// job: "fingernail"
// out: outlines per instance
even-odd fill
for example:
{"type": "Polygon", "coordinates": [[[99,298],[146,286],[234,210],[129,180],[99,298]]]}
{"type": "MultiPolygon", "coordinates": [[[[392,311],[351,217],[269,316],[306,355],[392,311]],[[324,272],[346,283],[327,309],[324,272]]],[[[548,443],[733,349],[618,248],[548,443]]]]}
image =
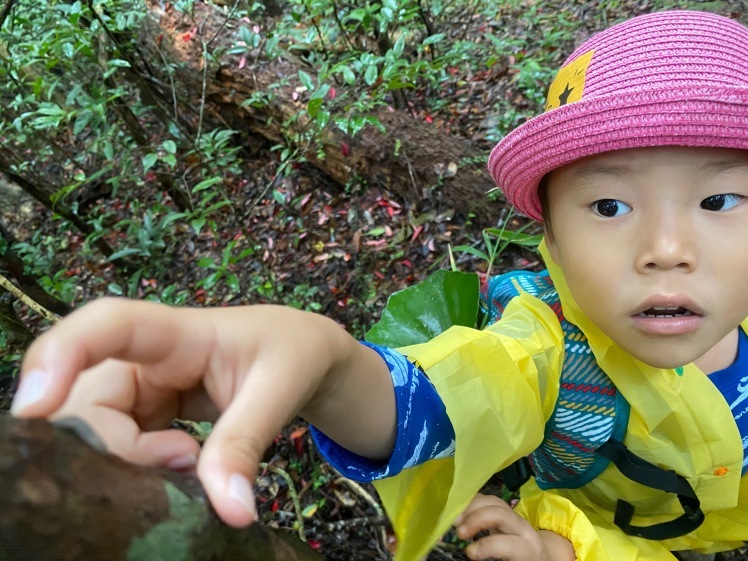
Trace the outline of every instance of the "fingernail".
{"type": "Polygon", "coordinates": [[[43,397],[49,382],[49,377],[46,372],[39,370],[33,370],[26,373],[22,378],[11,407],[11,413],[16,414],[21,412],[29,406],[37,402],[43,397]]]}
{"type": "Polygon", "coordinates": [[[177,471],[182,471],[189,470],[195,467],[197,463],[197,456],[194,454],[189,454],[172,459],[166,464],[166,468],[177,471]]]}
{"type": "Polygon", "coordinates": [[[248,512],[254,516],[256,516],[256,512],[252,488],[247,478],[239,474],[234,474],[229,477],[228,486],[229,496],[231,497],[241,504],[246,510],[248,512]]]}

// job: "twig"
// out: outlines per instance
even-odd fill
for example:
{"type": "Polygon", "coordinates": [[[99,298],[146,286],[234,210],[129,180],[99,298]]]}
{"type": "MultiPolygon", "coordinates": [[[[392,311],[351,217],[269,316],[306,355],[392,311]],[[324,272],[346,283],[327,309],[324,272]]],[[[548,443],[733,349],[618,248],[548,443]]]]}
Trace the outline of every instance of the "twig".
{"type": "Polygon", "coordinates": [[[409,159],[405,151],[406,150],[402,150],[402,154],[406,162],[409,174],[412,184],[414,188],[414,195],[419,195],[420,194],[415,172],[409,159]]]}
{"type": "Polygon", "coordinates": [[[12,294],[31,309],[52,323],[59,321],[59,316],[51,312],[32,299],[18,288],[4,276],[0,272],[0,286],[12,294]]]}
{"type": "Polygon", "coordinates": [[[359,495],[374,508],[378,516],[382,517],[386,516],[379,502],[359,484],[351,480],[341,476],[334,481],[338,484],[342,483],[348,486],[353,491],[359,495]]]}
{"type": "MultiPolygon", "coordinates": [[[[359,484],[342,476],[335,480],[335,483],[342,483],[346,485],[354,492],[361,496],[364,500],[370,504],[380,518],[386,518],[384,511],[378,501],[359,484]]],[[[384,526],[379,526],[379,536],[381,543],[380,552],[384,553],[387,549],[387,536],[384,526]]]]}
{"type": "Polygon", "coordinates": [[[233,5],[220,27],[218,29],[207,43],[209,45],[216,39],[221,32],[225,28],[229,21],[233,16],[237,9],[241,0],[236,0],[233,5]]]}
{"type": "Polygon", "coordinates": [[[298,532],[301,540],[306,542],[303,517],[301,506],[295,487],[294,482],[286,471],[276,466],[271,465],[263,461],[260,465],[260,469],[265,469],[281,476],[286,481],[288,490],[289,493],[293,502],[298,524],[298,532]]]}
{"type": "Polygon", "coordinates": [[[327,522],[320,524],[326,532],[333,532],[347,529],[365,527],[385,527],[389,526],[389,521],[387,517],[381,516],[374,517],[361,517],[333,522],[327,522]]]}

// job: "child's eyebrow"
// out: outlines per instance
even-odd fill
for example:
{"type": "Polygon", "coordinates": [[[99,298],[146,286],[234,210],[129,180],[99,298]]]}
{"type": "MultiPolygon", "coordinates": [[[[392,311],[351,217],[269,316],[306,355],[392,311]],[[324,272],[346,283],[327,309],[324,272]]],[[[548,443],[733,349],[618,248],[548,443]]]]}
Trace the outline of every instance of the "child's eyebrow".
{"type": "Polygon", "coordinates": [[[707,163],[703,166],[707,171],[711,171],[719,173],[732,170],[738,168],[744,171],[748,171],[748,157],[735,157],[737,158],[726,160],[721,160],[707,163]]]}
{"type": "Polygon", "coordinates": [[[602,161],[590,161],[581,164],[574,172],[578,179],[588,179],[597,176],[610,176],[619,177],[633,172],[633,169],[629,166],[623,164],[600,162],[602,161]]]}

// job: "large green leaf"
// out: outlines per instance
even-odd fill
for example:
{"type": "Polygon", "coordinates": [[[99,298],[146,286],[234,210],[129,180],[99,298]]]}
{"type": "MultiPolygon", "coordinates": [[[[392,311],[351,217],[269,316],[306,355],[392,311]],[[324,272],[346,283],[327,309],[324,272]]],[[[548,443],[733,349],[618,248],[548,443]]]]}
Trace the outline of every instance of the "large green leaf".
{"type": "Polygon", "coordinates": [[[479,303],[479,277],[473,273],[464,273],[441,270],[433,274],[423,282],[391,295],[382,313],[381,319],[364,335],[367,341],[384,346],[397,347],[425,342],[454,325],[475,327],[479,303]]]}

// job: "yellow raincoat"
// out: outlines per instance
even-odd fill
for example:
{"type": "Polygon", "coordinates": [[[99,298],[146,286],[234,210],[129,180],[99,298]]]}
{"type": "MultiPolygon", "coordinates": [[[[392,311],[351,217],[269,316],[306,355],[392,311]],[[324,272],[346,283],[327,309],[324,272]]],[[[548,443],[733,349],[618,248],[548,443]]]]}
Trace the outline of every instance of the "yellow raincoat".
{"type": "MultiPolygon", "coordinates": [[[[632,407],[624,443],[631,451],[650,462],[686,477],[698,496],[707,519],[696,531],[675,539],[654,541],[628,536],[612,523],[616,502],[620,497],[636,507],[632,525],[649,525],[673,519],[684,512],[675,495],[637,484],[621,474],[612,463],[593,481],[577,489],[540,490],[533,479],[523,486],[517,511],[539,529],[551,530],[572,541],[579,561],[662,561],[675,559],[669,551],[696,550],[704,553],[739,548],[748,537],[748,478],[741,479],[743,452],[740,435],[728,404],[707,377],[695,365],[687,365],[681,372],[650,367],[627,354],[591,323],[574,302],[562,274],[541,245],[541,250],[561,301],[565,317],[584,332],[597,361],[632,407]]],[[[524,294],[511,300],[500,321],[482,331],[456,326],[429,342],[399,350],[425,369],[445,404],[456,435],[455,457],[433,460],[375,484],[399,538],[396,561],[416,561],[424,557],[492,475],[532,451],[542,442],[545,422],[551,417],[559,391],[564,339],[556,314],[537,298],[524,294]]],[[[748,319],[741,324],[748,331],[748,319]]]]}

